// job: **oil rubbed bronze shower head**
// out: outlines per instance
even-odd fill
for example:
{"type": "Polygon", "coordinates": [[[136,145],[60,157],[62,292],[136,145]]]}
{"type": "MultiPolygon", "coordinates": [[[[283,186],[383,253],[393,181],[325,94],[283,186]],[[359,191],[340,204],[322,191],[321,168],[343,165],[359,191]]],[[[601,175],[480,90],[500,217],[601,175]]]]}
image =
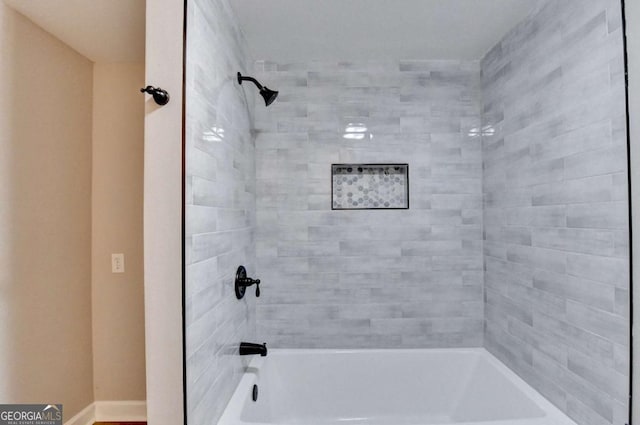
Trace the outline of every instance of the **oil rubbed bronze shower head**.
{"type": "Polygon", "coordinates": [[[237,75],[238,83],[242,85],[242,81],[251,81],[259,88],[260,94],[265,100],[265,105],[268,106],[274,102],[278,95],[278,91],[273,91],[266,87],[261,85],[255,78],[243,76],[238,71],[237,75]]]}

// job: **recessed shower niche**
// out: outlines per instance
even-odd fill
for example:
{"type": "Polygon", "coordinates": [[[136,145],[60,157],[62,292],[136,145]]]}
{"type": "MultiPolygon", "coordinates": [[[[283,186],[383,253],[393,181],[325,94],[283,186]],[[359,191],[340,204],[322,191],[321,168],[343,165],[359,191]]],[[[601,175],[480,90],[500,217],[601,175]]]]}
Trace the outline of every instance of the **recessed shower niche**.
{"type": "Polygon", "coordinates": [[[355,209],[359,210],[366,209],[409,209],[409,185],[408,164],[333,164],[331,169],[332,177],[332,209],[336,210],[355,209]]]}

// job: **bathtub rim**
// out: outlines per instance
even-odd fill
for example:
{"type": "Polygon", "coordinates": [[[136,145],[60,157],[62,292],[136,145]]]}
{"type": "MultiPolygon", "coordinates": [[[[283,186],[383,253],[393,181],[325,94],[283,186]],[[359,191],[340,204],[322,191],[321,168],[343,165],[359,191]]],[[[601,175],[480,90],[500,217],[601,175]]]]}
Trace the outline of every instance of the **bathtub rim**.
{"type": "MultiPolygon", "coordinates": [[[[342,354],[409,353],[415,354],[424,353],[465,353],[477,355],[484,359],[501,373],[512,384],[521,391],[538,407],[545,412],[545,416],[540,417],[506,420],[465,422],[453,422],[452,425],[578,425],[570,418],[495,356],[483,347],[469,347],[467,348],[397,348],[350,349],[312,348],[281,348],[269,349],[269,356],[280,355],[329,354],[342,354]]],[[[249,422],[241,420],[241,412],[246,402],[250,400],[251,391],[258,378],[258,373],[261,366],[269,358],[256,356],[248,364],[238,385],[235,389],[220,418],[216,425],[274,425],[278,422],[249,422]]]]}

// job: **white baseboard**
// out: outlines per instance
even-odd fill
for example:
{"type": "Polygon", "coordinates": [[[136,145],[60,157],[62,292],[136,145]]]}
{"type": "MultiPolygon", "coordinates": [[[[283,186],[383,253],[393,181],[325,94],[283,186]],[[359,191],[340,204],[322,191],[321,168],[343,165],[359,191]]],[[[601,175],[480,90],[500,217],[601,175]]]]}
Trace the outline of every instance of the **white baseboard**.
{"type": "Polygon", "coordinates": [[[94,401],[95,409],[95,419],[99,422],[144,422],[147,420],[146,407],[146,401],[94,401]]]}
{"type": "Polygon", "coordinates": [[[88,406],[72,418],[65,422],[64,425],[93,425],[94,422],[146,422],[147,418],[146,409],[146,401],[96,401],[88,406]]]}

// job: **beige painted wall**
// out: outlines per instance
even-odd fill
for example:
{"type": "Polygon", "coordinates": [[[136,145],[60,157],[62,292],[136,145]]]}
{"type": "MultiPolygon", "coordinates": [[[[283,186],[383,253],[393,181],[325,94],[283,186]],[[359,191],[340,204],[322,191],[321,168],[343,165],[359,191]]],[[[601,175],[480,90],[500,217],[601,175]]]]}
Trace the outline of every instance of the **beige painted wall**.
{"type": "Polygon", "coordinates": [[[92,63],[0,2],[0,357],[0,402],[64,403],[64,417],[68,419],[93,400],[91,325],[91,121],[92,63]]]}
{"type": "Polygon", "coordinates": [[[144,303],[143,249],[142,219],[143,203],[144,107],[144,98],[139,90],[144,84],[144,63],[95,63],[93,77],[93,108],[92,239],[92,269],[94,386],[95,400],[145,400],[144,303]],[[111,253],[125,253],[125,273],[111,273],[111,253]]]}

